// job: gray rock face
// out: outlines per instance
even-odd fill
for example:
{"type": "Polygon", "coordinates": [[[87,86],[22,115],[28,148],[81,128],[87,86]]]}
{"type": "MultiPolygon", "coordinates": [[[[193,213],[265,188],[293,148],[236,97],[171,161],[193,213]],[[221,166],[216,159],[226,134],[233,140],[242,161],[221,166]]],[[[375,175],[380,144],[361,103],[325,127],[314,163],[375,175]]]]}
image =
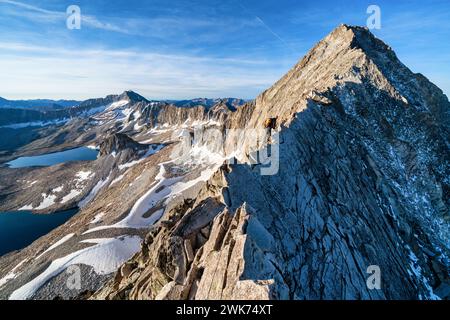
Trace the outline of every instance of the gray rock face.
{"type": "Polygon", "coordinates": [[[174,105],[178,107],[189,107],[202,106],[206,108],[207,109],[209,109],[219,104],[223,104],[227,106],[227,108],[231,109],[235,109],[242,105],[243,105],[247,102],[245,100],[236,98],[212,99],[202,98],[198,98],[198,99],[187,100],[183,100],[174,102],[174,105]]]}
{"type": "Polygon", "coordinates": [[[125,134],[117,133],[110,136],[100,143],[99,149],[100,149],[99,155],[102,156],[108,155],[113,153],[117,153],[127,149],[137,152],[146,149],[147,147],[140,144],[136,142],[131,138],[125,134]]]}

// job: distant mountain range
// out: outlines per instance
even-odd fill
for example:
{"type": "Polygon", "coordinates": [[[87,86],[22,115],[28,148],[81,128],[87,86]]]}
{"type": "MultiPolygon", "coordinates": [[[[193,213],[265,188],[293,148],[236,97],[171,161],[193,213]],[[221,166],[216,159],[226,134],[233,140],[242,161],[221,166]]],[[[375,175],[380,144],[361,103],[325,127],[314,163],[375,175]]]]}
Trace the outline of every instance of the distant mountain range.
{"type": "Polygon", "coordinates": [[[203,106],[207,108],[210,108],[219,103],[224,103],[232,107],[237,107],[242,105],[246,103],[248,100],[241,99],[237,98],[224,98],[220,99],[196,98],[197,99],[187,100],[178,100],[172,101],[168,100],[164,102],[172,103],[179,107],[186,107],[203,106]]]}
{"type": "Polygon", "coordinates": [[[185,107],[189,108],[193,107],[202,106],[209,109],[218,104],[225,104],[230,110],[234,110],[239,106],[243,105],[247,100],[235,98],[219,98],[215,99],[203,98],[199,98],[188,100],[148,100],[142,96],[132,91],[126,91],[120,95],[110,95],[103,98],[96,98],[83,101],[71,100],[56,100],[46,99],[24,100],[8,100],[0,97],[0,126],[8,126],[33,122],[40,122],[44,123],[50,121],[68,119],[79,116],[84,116],[98,112],[94,109],[111,103],[115,101],[125,99],[132,102],[159,103],[165,103],[181,107],[185,107]]]}
{"type": "Polygon", "coordinates": [[[52,110],[57,110],[75,106],[79,105],[81,101],[71,100],[59,100],[43,99],[21,100],[8,100],[0,97],[0,108],[26,109],[32,109],[47,110],[45,111],[52,110]]]}
{"type": "MultiPolygon", "coordinates": [[[[85,105],[98,99],[90,99],[85,101],[71,100],[34,99],[28,100],[10,100],[0,97],[0,108],[17,109],[30,109],[44,111],[60,110],[62,109],[76,107],[80,105],[85,105]]],[[[203,106],[207,108],[210,108],[220,102],[225,102],[225,103],[235,107],[242,105],[249,100],[237,98],[217,98],[213,99],[209,98],[194,98],[196,99],[176,100],[151,100],[155,102],[165,102],[173,104],[179,107],[186,107],[203,106]]],[[[150,102],[149,100],[132,91],[125,91],[130,94],[130,100],[140,100],[150,102]]]]}

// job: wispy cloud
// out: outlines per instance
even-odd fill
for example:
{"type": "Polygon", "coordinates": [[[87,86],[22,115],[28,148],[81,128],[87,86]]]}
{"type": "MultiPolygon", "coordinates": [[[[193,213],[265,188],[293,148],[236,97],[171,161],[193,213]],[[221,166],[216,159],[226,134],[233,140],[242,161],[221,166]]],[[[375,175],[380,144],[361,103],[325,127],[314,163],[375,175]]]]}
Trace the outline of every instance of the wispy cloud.
{"type": "MultiPolygon", "coordinates": [[[[32,5],[17,1],[9,0],[0,0],[0,4],[9,5],[22,10],[17,10],[10,13],[24,17],[29,19],[33,19],[39,21],[46,21],[50,22],[59,21],[63,21],[67,18],[67,14],[65,11],[61,11],[47,10],[47,9],[32,5]]],[[[100,21],[98,18],[92,15],[87,15],[82,13],[81,17],[82,25],[87,27],[123,33],[129,33],[129,31],[118,25],[113,24],[109,22],[100,21]]]]}
{"type": "MultiPolygon", "coordinates": [[[[237,0],[231,1],[211,0],[187,1],[183,0],[121,1],[100,1],[78,0],[82,15],[82,30],[66,30],[65,25],[67,1],[17,0],[0,0],[0,68],[14,71],[0,74],[0,95],[22,97],[26,96],[79,98],[99,96],[127,88],[138,90],[150,97],[161,98],[177,97],[184,98],[202,95],[214,97],[227,95],[252,97],[273,83],[319,40],[340,23],[366,24],[368,0],[325,1],[319,4],[313,1],[271,0],[237,0]]],[[[414,71],[423,73],[448,93],[450,89],[448,81],[443,80],[448,75],[449,47],[448,37],[450,29],[447,17],[450,9],[448,0],[435,0],[430,4],[418,0],[401,2],[378,0],[382,10],[382,29],[374,33],[393,47],[401,59],[414,71]]]]}
{"type": "Polygon", "coordinates": [[[31,5],[21,2],[9,0],[0,0],[0,3],[8,4],[11,5],[25,9],[41,13],[52,15],[56,14],[56,15],[60,14],[57,12],[48,10],[31,5]]]}
{"type": "Polygon", "coordinates": [[[53,23],[65,23],[66,15],[65,8],[37,6],[14,0],[0,0],[1,16],[12,15],[43,25],[50,24],[48,30],[54,38],[45,39],[41,32],[37,32],[26,26],[12,37],[7,34],[0,35],[0,69],[15,70],[8,74],[0,74],[0,95],[12,98],[40,97],[81,99],[133,89],[151,98],[185,98],[202,96],[213,97],[236,96],[251,99],[268,87],[290,68],[294,61],[280,58],[275,62],[268,58],[264,49],[248,50],[247,46],[237,45],[237,50],[209,50],[225,43],[241,43],[243,31],[262,29],[260,19],[246,15],[234,16],[222,16],[208,10],[202,11],[201,16],[194,16],[185,13],[165,12],[149,15],[124,15],[119,18],[102,16],[99,12],[93,11],[94,15],[87,15],[82,12],[82,28],[87,27],[114,32],[102,39],[101,45],[89,40],[89,33],[65,32],[65,28],[54,28],[53,23]],[[135,41],[144,35],[150,41],[135,41]],[[118,38],[123,40],[117,44],[118,38]]]}
{"type": "Polygon", "coordinates": [[[259,22],[262,27],[278,40],[287,48],[292,51],[294,51],[294,49],[276,32],[259,16],[250,11],[248,7],[244,4],[242,2],[238,2],[239,6],[246,12],[251,16],[255,18],[257,22],[259,22]]]}
{"type": "Polygon", "coordinates": [[[211,97],[238,96],[246,98],[252,98],[269,86],[287,70],[268,61],[255,59],[251,60],[234,57],[222,58],[164,54],[153,52],[142,53],[129,50],[120,51],[103,49],[91,49],[72,51],[65,48],[49,48],[16,43],[1,43],[0,48],[0,69],[15,70],[12,74],[0,74],[1,89],[0,96],[11,98],[38,97],[85,99],[94,96],[101,96],[129,89],[135,90],[150,98],[191,98],[201,96],[211,97]]]}
{"type": "MultiPolygon", "coordinates": [[[[263,25],[268,28],[260,19],[255,17],[251,19],[228,16],[203,15],[202,17],[191,16],[174,12],[170,12],[147,17],[142,17],[137,15],[131,16],[122,16],[118,17],[112,16],[99,16],[85,13],[81,6],[81,27],[91,28],[119,33],[127,35],[138,36],[162,40],[166,42],[173,41],[179,42],[183,44],[191,44],[197,42],[209,43],[218,42],[227,37],[237,37],[240,31],[250,28],[259,28],[263,25]]],[[[46,23],[59,23],[65,27],[66,11],[61,11],[51,10],[17,1],[13,0],[0,0],[0,5],[8,6],[10,10],[3,10],[1,14],[5,15],[16,16],[36,22],[42,25],[46,23]]]]}
{"type": "Polygon", "coordinates": [[[75,59],[78,57],[97,57],[100,55],[103,57],[127,58],[132,59],[137,58],[150,61],[153,59],[166,59],[174,61],[185,61],[191,63],[201,63],[238,64],[259,67],[269,64],[271,61],[264,59],[250,59],[243,57],[234,57],[230,56],[226,57],[220,57],[198,56],[175,54],[170,54],[154,52],[144,52],[129,50],[113,50],[101,48],[92,48],[80,50],[75,50],[63,47],[52,47],[52,48],[21,43],[5,42],[0,42],[0,49],[5,53],[10,52],[18,55],[41,54],[48,57],[63,56],[75,59]]]}
{"type": "Polygon", "coordinates": [[[264,27],[270,33],[276,38],[280,41],[287,47],[290,49],[292,49],[288,43],[272,29],[258,16],[255,16],[255,17],[264,27]]]}

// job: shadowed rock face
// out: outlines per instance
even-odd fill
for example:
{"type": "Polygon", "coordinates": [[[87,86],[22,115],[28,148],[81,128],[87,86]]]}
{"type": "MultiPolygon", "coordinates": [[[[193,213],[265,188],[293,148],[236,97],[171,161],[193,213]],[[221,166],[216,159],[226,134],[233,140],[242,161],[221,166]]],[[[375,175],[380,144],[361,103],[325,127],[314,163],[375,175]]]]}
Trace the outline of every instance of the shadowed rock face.
{"type": "MultiPolygon", "coordinates": [[[[210,108],[204,106],[180,107],[164,102],[152,102],[124,97],[113,99],[129,101],[126,122],[133,139],[154,139],[168,143],[167,137],[179,137],[178,131],[195,123],[215,128],[223,139],[223,144],[217,144],[217,138],[204,129],[195,138],[195,148],[215,156],[213,173],[203,180],[197,180],[206,170],[203,157],[191,159],[181,157],[176,163],[170,155],[178,146],[176,139],[171,140],[169,146],[148,159],[141,159],[128,170],[123,155],[119,157],[122,169],[107,173],[119,180],[98,192],[96,199],[71,221],[78,233],[71,241],[88,238],[86,221],[90,221],[100,212],[110,225],[118,222],[150,190],[164,194],[172,185],[158,185],[163,179],[183,179],[183,187],[165,201],[160,201],[143,215],[148,218],[163,208],[161,217],[147,229],[141,248],[98,292],[80,295],[95,299],[449,299],[450,198],[449,145],[449,101],[442,91],[421,75],[413,73],[399,61],[393,51],[364,28],[341,25],[322,40],[280,80],[254,100],[234,109],[223,101],[210,108]],[[250,163],[255,151],[278,141],[279,150],[278,171],[271,175],[261,175],[263,165],[250,163]],[[371,289],[367,284],[373,265],[380,269],[381,275],[380,289],[371,289]],[[261,129],[265,136],[256,136],[252,130],[230,132],[234,129],[261,129]],[[237,157],[244,163],[230,164],[222,159],[237,157]],[[132,130],[136,125],[145,127],[137,132],[132,130]]],[[[101,146],[101,154],[138,147],[130,137],[114,132],[117,120],[101,146]]],[[[16,255],[0,261],[12,269],[11,260],[21,260],[31,251],[42,252],[45,248],[43,239],[16,255]]],[[[91,271],[88,292],[101,287],[91,271]]],[[[20,277],[7,285],[10,293],[26,280],[20,277]]],[[[69,232],[63,225],[50,239],[56,239],[69,232]]],[[[51,297],[51,285],[46,285],[45,297],[51,297]]],[[[99,162],[112,158],[104,156],[99,162]]]]}
{"type": "MultiPolygon", "coordinates": [[[[152,229],[144,242],[142,252],[121,268],[114,280],[92,297],[104,299],[409,299],[449,298],[449,203],[448,100],[442,92],[422,76],[413,73],[400,62],[393,51],[364,28],[342,25],[320,42],[285,76],[251,103],[220,117],[224,128],[264,128],[272,118],[280,135],[280,171],[274,176],[260,176],[259,167],[244,164],[223,166],[191,202],[166,212],[159,225],[152,229]],[[372,290],[367,286],[368,268],[374,265],[381,269],[381,290],[372,290]]],[[[223,152],[229,154],[235,153],[234,145],[246,154],[254,136],[245,133],[240,136],[228,136],[223,152]]]]}

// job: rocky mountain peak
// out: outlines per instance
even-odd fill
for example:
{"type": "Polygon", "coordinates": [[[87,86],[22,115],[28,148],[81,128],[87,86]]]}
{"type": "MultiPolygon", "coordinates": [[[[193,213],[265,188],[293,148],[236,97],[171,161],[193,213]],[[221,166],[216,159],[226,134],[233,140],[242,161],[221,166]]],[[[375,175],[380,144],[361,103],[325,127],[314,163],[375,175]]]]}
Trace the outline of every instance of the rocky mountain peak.
{"type": "Polygon", "coordinates": [[[332,31],[323,39],[318,43],[318,45],[326,43],[329,45],[333,43],[342,43],[347,45],[350,50],[350,48],[363,49],[369,53],[371,50],[376,49],[385,53],[393,52],[391,47],[387,45],[381,40],[379,39],[366,27],[349,25],[345,24],[341,24],[332,31]]]}
{"type": "Polygon", "coordinates": [[[142,96],[135,92],[128,90],[130,91],[125,91],[117,98],[120,100],[127,100],[131,102],[148,102],[148,100],[142,96]]]}
{"type": "Polygon", "coordinates": [[[212,112],[215,112],[221,110],[224,112],[228,112],[229,111],[233,112],[237,110],[237,107],[234,105],[227,99],[219,99],[215,105],[210,108],[211,113],[212,112]]]}
{"type": "Polygon", "coordinates": [[[300,112],[306,108],[311,96],[329,95],[338,95],[343,89],[361,83],[361,88],[370,85],[384,91],[398,101],[406,104],[410,103],[425,104],[419,97],[423,91],[423,87],[430,87],[431,83],[410,71],[407,67],[400,62],[391,48],[382,41],[376,38],[367,28],[347,25],[340,25],[318,43],[284,76],[270,88],[256,98],[256,107],[260,112],[248,123],[253,127],[260,127],[266,118],[278,118],[282,124],[291,121],[294,114],[300,112]]]}

